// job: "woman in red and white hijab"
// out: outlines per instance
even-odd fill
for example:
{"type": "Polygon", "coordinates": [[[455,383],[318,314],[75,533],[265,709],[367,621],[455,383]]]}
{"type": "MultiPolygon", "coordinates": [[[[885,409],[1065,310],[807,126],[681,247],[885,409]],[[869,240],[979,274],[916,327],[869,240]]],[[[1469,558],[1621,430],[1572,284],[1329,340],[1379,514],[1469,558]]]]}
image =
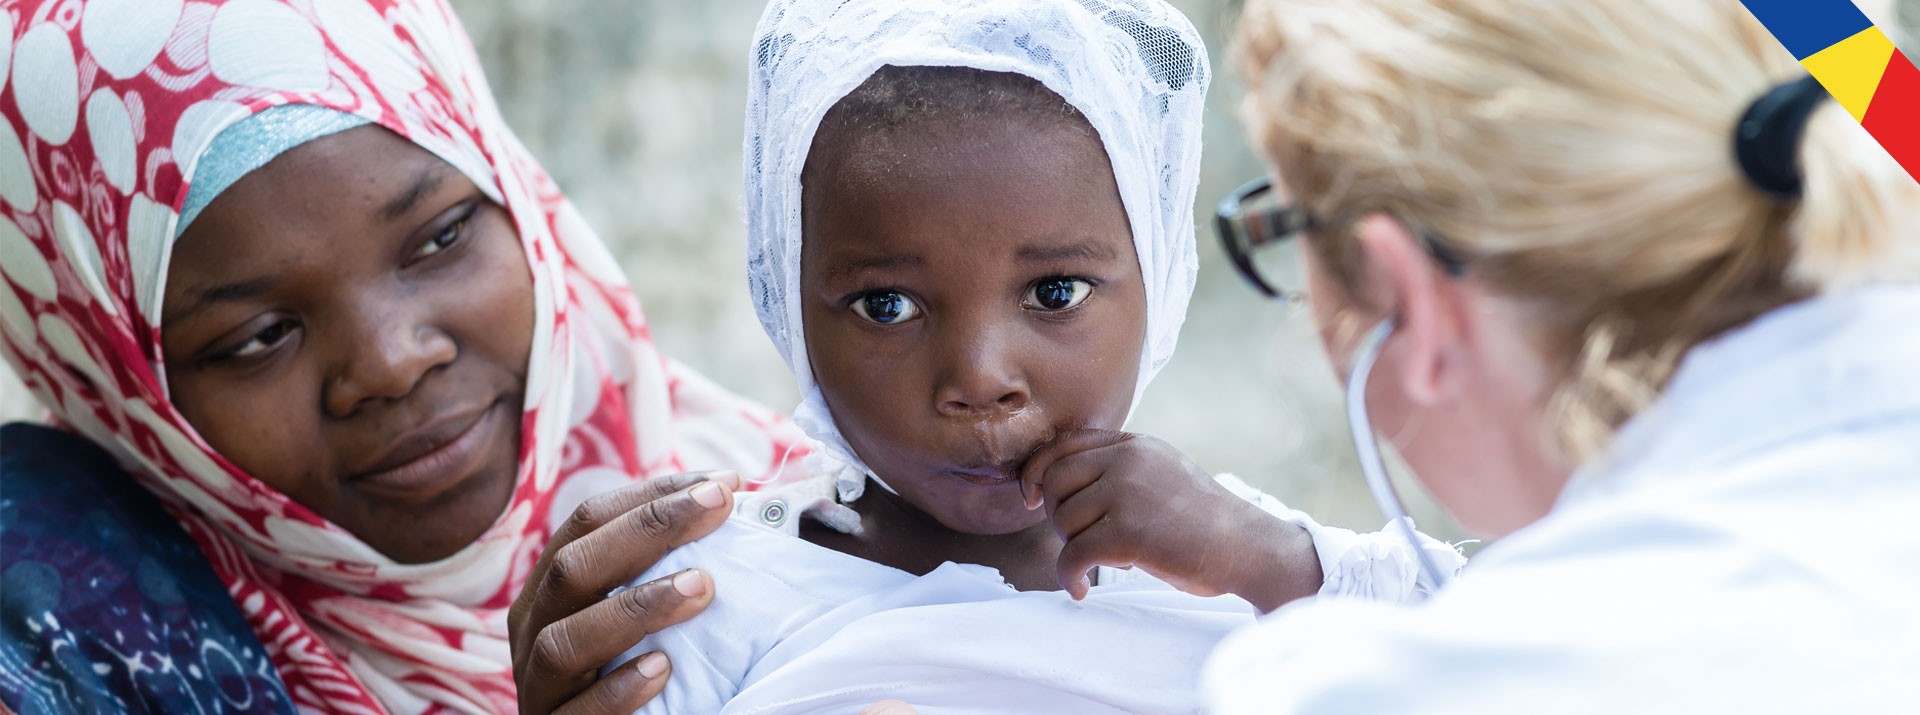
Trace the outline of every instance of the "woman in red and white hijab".
{"type": "MultiPolygon", "coordinates": [[[[804,438],[777,417],[744,403],[654,352],[640,309],[611,255],[502,122],[465,34],[443,0],[30,0],[0,8],[0,35],[10,40],[11,67],[0,61],[0,352],[64,429],[114,456],[191,536],[253,631],[294,708],[322,712],[515,712],[514,655],[541,711],[591,687],[576,703],[642,700],[666,676],[657,657],[595,684],[592,670],[632,643],[598,645],[586,634],[645,633],[646,627],[606,619],[647,610],[600,599],[607,586],[579,573],[583,561],[624,581],[685,534],[656,526],[663,513],[723,511],[732,477],[684,476],[631,485],[691,470],[731,469],[755,482],[779,474],[804,438]],[[542,555],[551,540],[573,544],[553,571],[542,555]],[[512,635],[508,609],[531,579],[512,635]]],[[[127,642],[89,644],[79,624],[57,624],[58,599],[28,602],[35,637],[113,652],[92,669],[201,679],[200,663],[145,656],[127,642]]],[[[654,598],[656,618],[681,618],[712,596],[704,575],[683,576],[625,598],[654,598]]],[[[18,698],[62,662],[28,655],[0,661],[18,698]]],[[[52,439],[46,432],[8,431],[9,454],[52,439]]],[[[54,522],[79,516],[11,510],[1,523],[54,522]]],[[[10,492],[30,482],[9,466],[10,492]]]]}

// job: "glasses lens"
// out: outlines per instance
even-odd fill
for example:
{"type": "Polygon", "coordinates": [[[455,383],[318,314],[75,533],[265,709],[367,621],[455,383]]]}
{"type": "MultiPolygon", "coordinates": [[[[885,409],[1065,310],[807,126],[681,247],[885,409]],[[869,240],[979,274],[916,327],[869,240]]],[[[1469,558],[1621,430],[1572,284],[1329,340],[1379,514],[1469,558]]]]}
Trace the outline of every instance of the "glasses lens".
{"type": "Polygon", "coordinates": [[[1299,258],[1300,226],[1293,225],[1295,213],[1288,210],[1289,206],[1269,191],[1243,200],[1235,238],[1252,269],[1266,285],[1284,297],[1297,298],[1305,291],[1304,276],[1299,258]]]}

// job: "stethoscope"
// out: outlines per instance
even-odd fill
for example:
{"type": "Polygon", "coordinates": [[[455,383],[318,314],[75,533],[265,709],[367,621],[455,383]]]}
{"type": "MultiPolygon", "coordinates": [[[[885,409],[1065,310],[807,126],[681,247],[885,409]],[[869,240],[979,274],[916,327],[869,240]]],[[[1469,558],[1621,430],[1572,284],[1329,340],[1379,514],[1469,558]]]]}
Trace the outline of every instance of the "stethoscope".
{"type": "Polygon", "coordinates": [[[1388,475],[1366,403],[1366,391],[1371,370],[1384,343],[1397,327],[1394,320],[1390,318],[1380,322],[1369,331],[1354,359],[1346,388],[1348,423],[1359,461],[1370,491],[1382,513],[1398,527],[1418,558],[1419,566],[1435,588],[1445,585],[1449,577],[1438,568],[1427,552],[1388,475]]]}

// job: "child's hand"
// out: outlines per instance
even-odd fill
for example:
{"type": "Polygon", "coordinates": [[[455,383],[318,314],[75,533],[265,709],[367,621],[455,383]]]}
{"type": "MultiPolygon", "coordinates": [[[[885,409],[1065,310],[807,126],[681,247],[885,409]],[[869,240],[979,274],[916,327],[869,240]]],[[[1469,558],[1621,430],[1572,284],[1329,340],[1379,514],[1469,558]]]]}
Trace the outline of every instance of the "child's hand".
{"type": "Polygon", "coordinates": [[[1066,543],[1058,562],[1059,583],[1076,599],[1084,598],[1089,588],[1087,572],[1095,566],[1138,567],[1186,592],[1207,597],[1233,592],[1265,611],[1318,591],[1324,578],[1310,537],[1302,527],[1280,520],[1227,490],[1171,446],[1154,438],[1110,431],[1083,430],[1065,433],[1040,448],[1021,471],[1021,486],[1029,509],[1044,505],[1053,524],[1066,543]]]}

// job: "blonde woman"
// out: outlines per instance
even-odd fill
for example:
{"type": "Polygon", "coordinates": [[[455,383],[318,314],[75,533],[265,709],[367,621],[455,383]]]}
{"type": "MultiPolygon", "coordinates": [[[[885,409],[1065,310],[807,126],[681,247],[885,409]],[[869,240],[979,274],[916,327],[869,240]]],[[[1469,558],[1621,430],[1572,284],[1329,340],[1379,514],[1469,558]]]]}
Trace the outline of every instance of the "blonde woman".
{"type": "Polygon", "coordinates": [[[1213,656],[1206,682],[1217,712],[1401,713],[1892,712],[1920,706],[1920,499],[1920,189],[1734,0],[1249,0],[1238,34],[1237,61],[1250,88],[1245,116],[1277,178],[1230,199],[1221,219],[1241,268],[1274,295],[1308,295],[1326,347],[1345,377],[1364,464],[1376,467],[1372,433],[1387,436],[1431,493],[1467,528],[1490,543],[1463,574],[1417,607],[1322,599],[1297,603],[1232,638],[1213,656]],[[1296,282],[1262,264],[1295,245],[1304,269],[1296,282]]]}

